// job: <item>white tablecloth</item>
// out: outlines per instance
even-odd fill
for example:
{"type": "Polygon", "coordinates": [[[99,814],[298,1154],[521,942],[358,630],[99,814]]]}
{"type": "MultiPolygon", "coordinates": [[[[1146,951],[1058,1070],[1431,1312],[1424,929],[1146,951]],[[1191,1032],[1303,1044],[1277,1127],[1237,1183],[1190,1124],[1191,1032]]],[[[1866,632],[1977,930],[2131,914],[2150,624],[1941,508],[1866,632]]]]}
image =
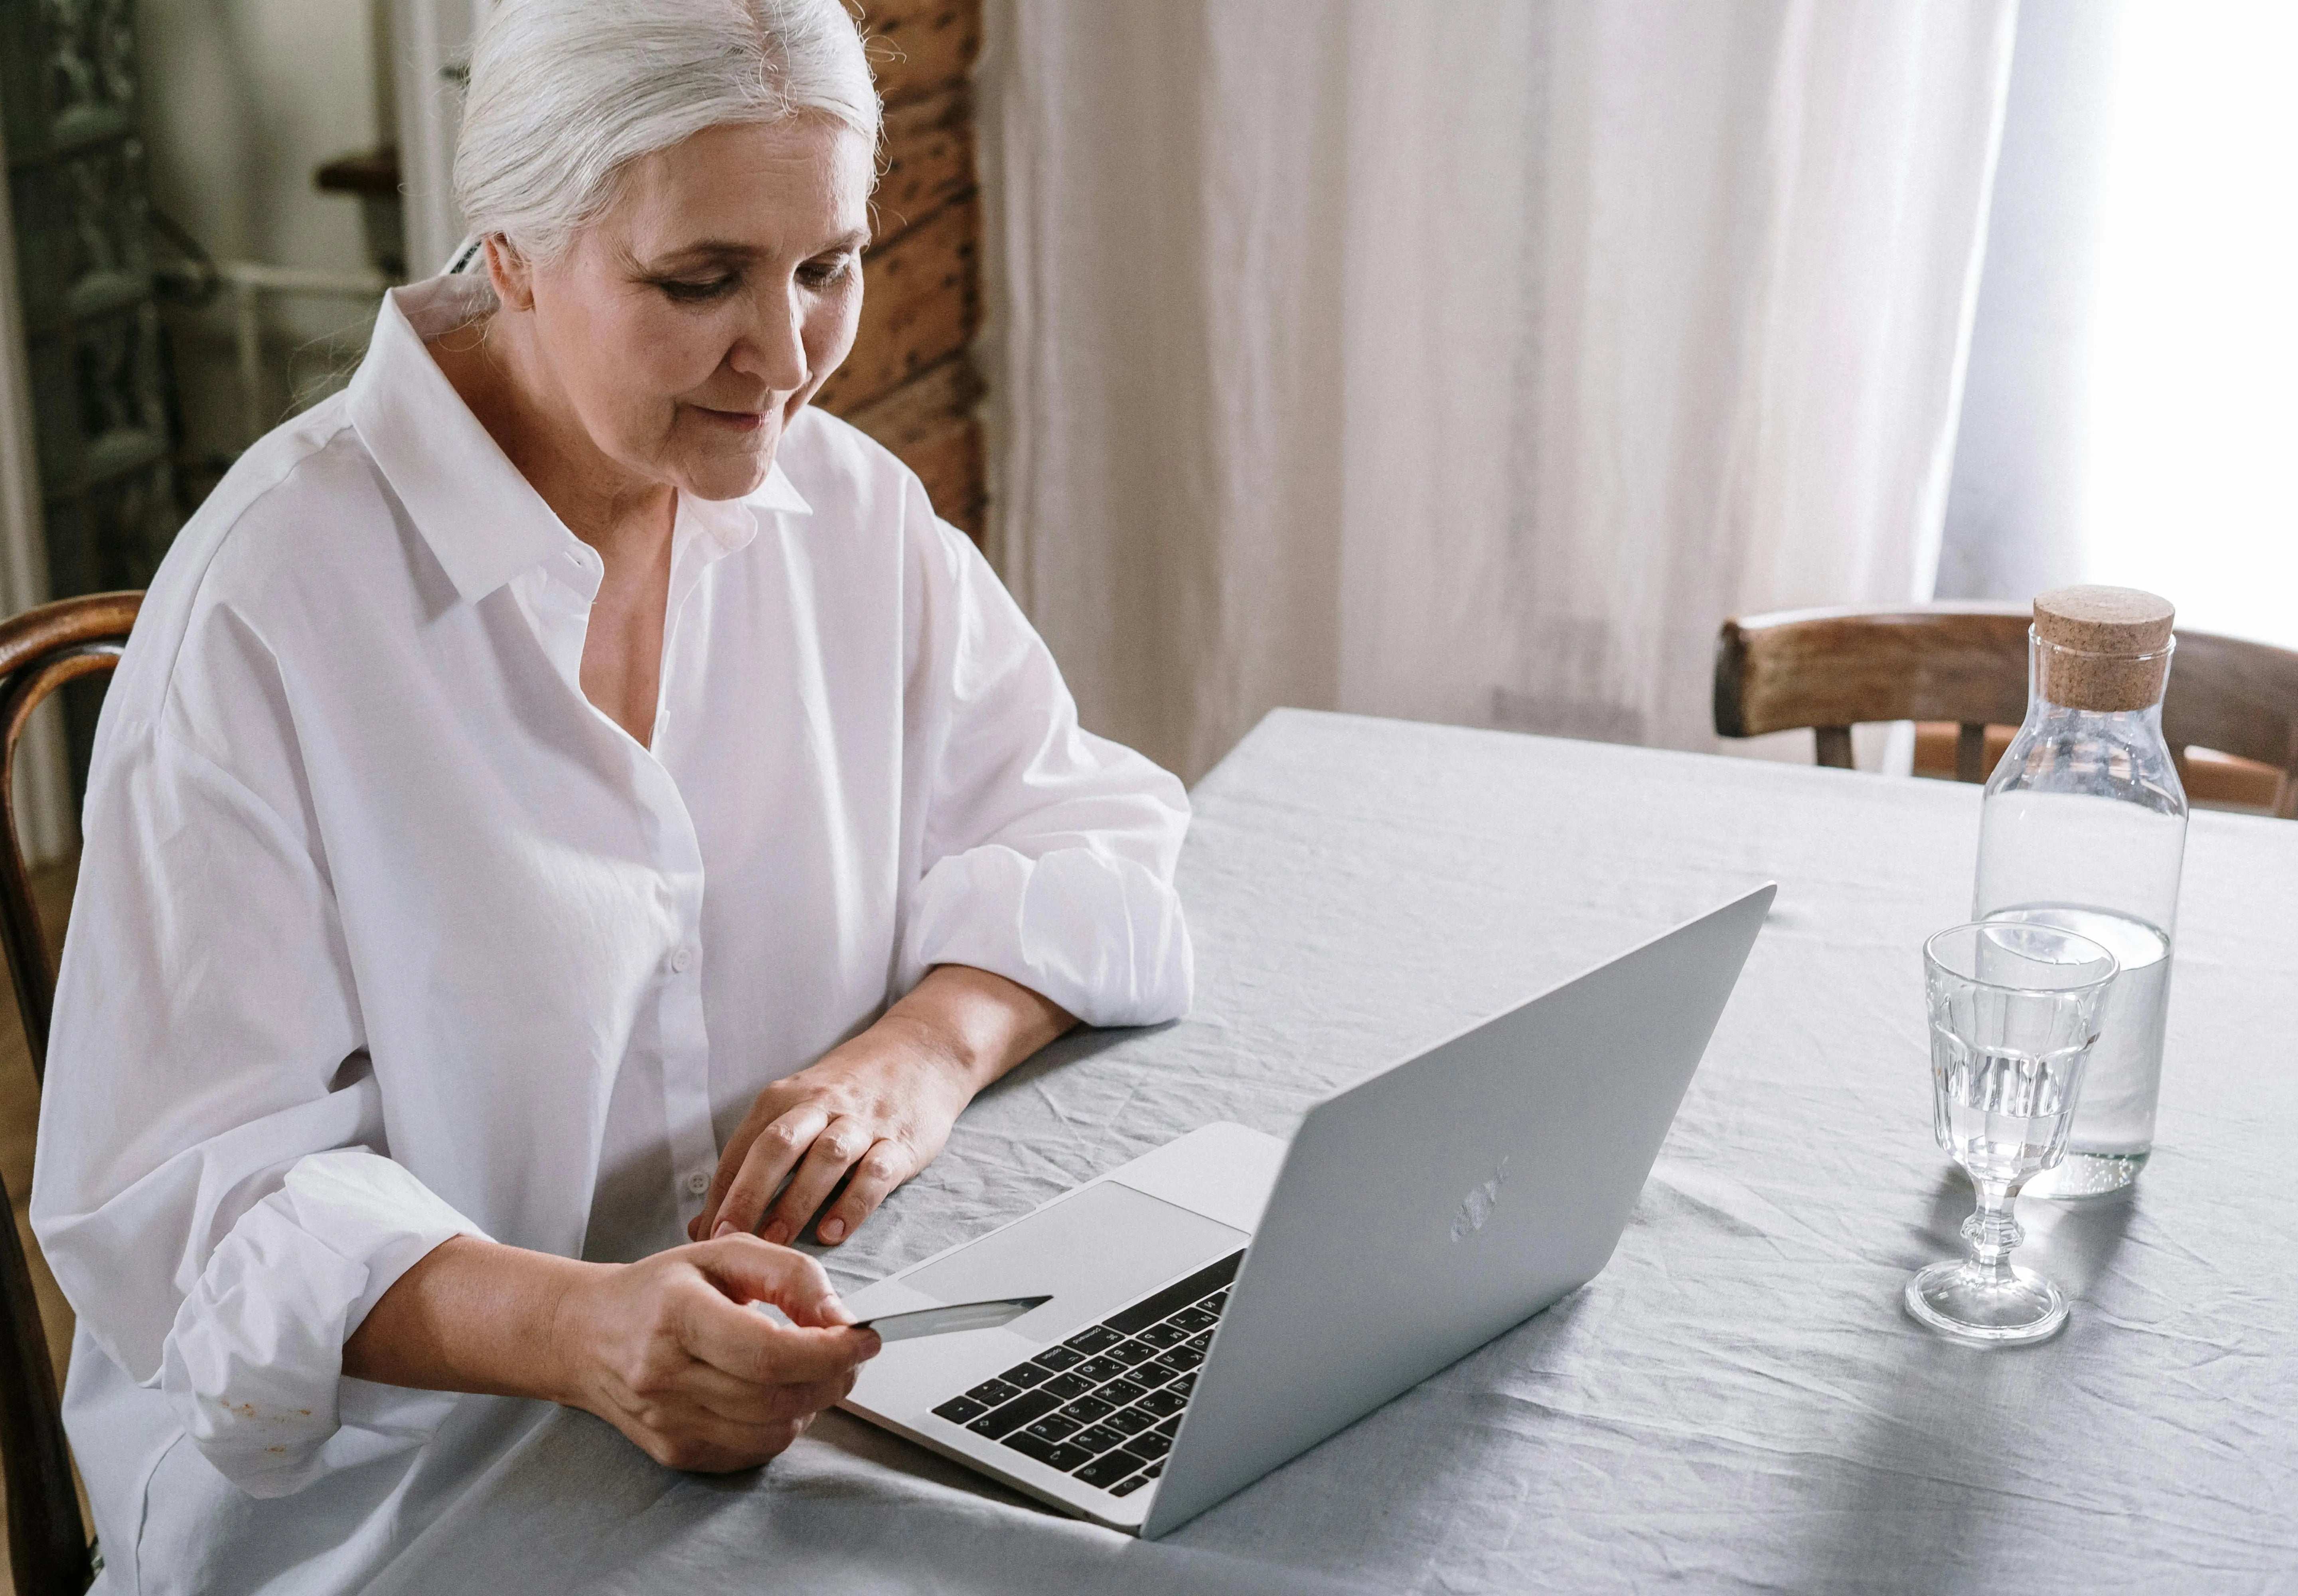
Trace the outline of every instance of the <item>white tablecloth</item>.
{"type": "Polygon", "coordinates": [[[382,1590],[800,1592],[1616,1591],[2135,1592],[2298,1587],[2298,824],[2201,813],[2191,830],[2157,1154],[2134,1194],[2081,1209],[2022,1204],[2031,1254],[2075,1299],[2068,1331],[2041,1348],[1982,1353],[1938,1342],[1903,1317],[1897,1295],[1909,1269],[1954,1251],[1970,1196],[1930,1144],[1918,945],[1968,908],[1979,795],[1972,787],[1329,715],[1278,712],[1202,783],[1182,877],[1200,960],[1197,1011],[1178,1027],[1070,1038],[972,1106],[941,1158],[828,1263],[854,1286],[1014,1215],[1199,1123],[1223,1117],[1283,1134],[1315,1097],[1768,877],[1781,892],[1616,1258],[1596,1282],[1155,1545],[1068,1521],[839,1414],[764,1472],[710,1479],[663,1471],[587,1416],[555,1414],[395,1566],[382,1590]]]}

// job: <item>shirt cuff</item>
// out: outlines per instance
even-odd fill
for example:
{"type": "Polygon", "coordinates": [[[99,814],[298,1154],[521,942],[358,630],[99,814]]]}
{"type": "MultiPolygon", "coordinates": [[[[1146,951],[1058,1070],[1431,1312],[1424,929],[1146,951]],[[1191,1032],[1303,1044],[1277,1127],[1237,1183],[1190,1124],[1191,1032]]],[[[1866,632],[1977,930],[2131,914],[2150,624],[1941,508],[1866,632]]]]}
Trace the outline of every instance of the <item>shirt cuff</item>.
{"type": "Polygon", "coordinates": [[[1193,990],[1193,952],[1177,895],[1170,885],[1140,864],[1081,848],[1059,849],[1033,859],[1003,845],[988,845],[939,860],[924,876],[916,892],[905,952],[913,978],[936,963],[957,963],[984,969],[1027,987],[1092,1026],[1128,1026],[1157,1023],[1186,1014],[1193,990]]]}
{"type": "Polygon", "coordinates": [[[418,1444],[452,1405],[434,1393],[409,1392],[360,1404],[360,1434],[328,1444],[345,1426],[340,1402],[343,1345],[390,1286],[431,1250],[456,1234],[484,1234],[396,1162],[360,1147],[306,1155],[289,1170],[283,1187],[244,1214],[216,1250],[175,1319],[163,1351],[160,1384],[196,1447],[222,1473],[252,1496],[288,1495],[332,1468],[418,1444]]]}

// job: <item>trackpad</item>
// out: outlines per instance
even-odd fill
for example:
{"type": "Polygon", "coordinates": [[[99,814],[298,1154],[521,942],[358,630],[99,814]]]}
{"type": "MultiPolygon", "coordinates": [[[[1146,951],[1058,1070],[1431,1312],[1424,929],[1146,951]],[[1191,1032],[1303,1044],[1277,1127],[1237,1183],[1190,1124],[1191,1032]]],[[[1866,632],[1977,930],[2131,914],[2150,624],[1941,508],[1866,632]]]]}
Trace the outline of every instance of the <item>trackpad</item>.
{"type": "Polygon", "coordinates": [[[1009,1331],[1041,1342],[1059,1340],[1183,1274],[1244,1246],[1248,1235],[1112,1180],[1074,1193],[1041,1211],[900,1278],[902,1284],[941,1303],[1052,1293],[1054,1300],[1010,1324],[1009,1331]]]}

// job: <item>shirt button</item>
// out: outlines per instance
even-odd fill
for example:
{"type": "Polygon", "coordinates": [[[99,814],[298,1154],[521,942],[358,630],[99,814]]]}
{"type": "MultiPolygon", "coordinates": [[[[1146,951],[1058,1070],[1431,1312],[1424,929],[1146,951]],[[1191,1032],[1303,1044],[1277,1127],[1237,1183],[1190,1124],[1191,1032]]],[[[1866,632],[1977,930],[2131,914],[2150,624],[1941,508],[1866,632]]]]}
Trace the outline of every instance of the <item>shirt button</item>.
{"type": "Polygon", "coordinates": [[[702,1196],[708,1191],[711,1177],[707,1171],[696,1170],[688,1177],[685,1183],[687,1191],[694,1196],[702,1196]]]}
{"type": "Polygon", "coordinates": [[[692,950],[689,947],[682,947],[674,953],[670,961],[672,969],[676,972],[682,973],[688,971],[692,963],[692,950]]]}

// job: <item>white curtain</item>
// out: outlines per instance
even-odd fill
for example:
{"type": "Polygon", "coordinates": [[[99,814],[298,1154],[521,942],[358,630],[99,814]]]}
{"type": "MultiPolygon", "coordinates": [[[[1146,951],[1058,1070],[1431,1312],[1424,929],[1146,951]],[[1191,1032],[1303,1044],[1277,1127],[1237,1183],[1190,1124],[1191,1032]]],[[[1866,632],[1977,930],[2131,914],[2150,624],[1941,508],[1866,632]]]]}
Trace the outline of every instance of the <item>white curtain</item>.
{"type": "Polygon", "coordinates": [[[1725,615],[1803,604],[1917,600],[1932,582],[2016,0],[1526,0],[1472,5],[1389,0],[993,0],[982,82],[996,559],[1069,673],[1089,722],[1195,776],[1270,707],[1284,703],[1707,748],[1712,640],[1725,615]]]}
{"type": "Polygon", "coordinates": [[[2280,0],[2023,0],[1938,578],[1943,595],[2017,599],[2071,581],[2150,587],[2176,603],[2181,624],[2298,647],[2298,480],[2288,467],[2298,427],[2298,299],[2290,291],[2290,260],[2298,252],[2298,209],[2287,201],[2298,145],[2298,98],[2287,91],[2288,63],[2298,54],[2298,9],[2280,0]]]}

